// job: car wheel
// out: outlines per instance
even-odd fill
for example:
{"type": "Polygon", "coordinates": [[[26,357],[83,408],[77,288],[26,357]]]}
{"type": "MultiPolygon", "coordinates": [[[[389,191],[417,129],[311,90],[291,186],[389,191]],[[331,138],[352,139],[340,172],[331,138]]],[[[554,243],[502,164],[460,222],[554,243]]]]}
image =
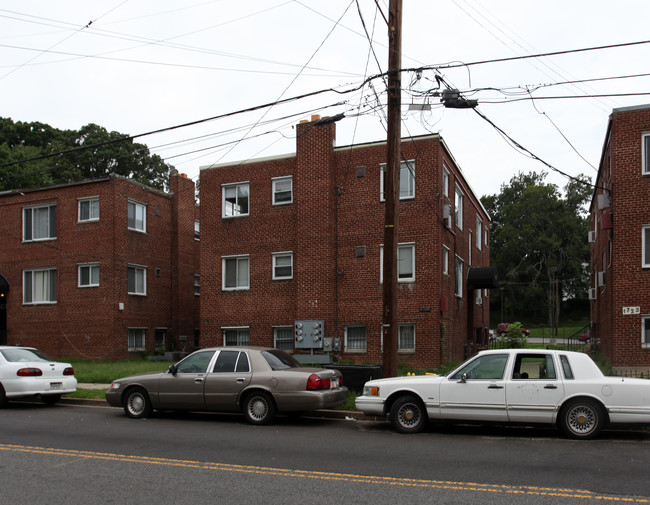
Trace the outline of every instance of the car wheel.
{"type": "Polygon", "coordinates": [[[4,389],[1,384],[0,386],[0,408],[4,408],[7,407],[8,403],[4,389]]]}
{"type": "Polygon", "coordinates": [[[60,394],[55,394],[53,395],[42,395],[41,398],[43,402],[47,405],[54,405],[60,400],[61,396],[60,394]]]}
{"type": "Polygon", "coordinates": [[[143,388],[137,387],[128,390],[125,394],[123,404],[126,415],[132,418],[137,419],[148,417],[152,414],[153,410],[148,394],[143,388]]]}
{"type": "Polygon", "coordinates": [[[560,417],[558,421],[561,429],[567,437],[578,439],[591,439],[596,437],[603,427],[605,420],[605,415],[599,404],[592,400],[588,399],[576,399],[568,402],[560,411],[560,417]]]}
{"type": "Polygon", "coordinates": [[[390,410],[390,421],[395,430],[401,433],[418,433],[423,429],[428,419],[426,412],[422,403],[417,397],[409,395],[398,398],[393,404],[390,410]]]}
{"type": "Polygon", "coordinates": [[[245,399],[243,406],[243,412],[248,422],[257,425],[263,425],[271,423],[275,417],[276,409],[273,399],[268,393],[262,392],[255,392],[248,395],[245,399]]]}

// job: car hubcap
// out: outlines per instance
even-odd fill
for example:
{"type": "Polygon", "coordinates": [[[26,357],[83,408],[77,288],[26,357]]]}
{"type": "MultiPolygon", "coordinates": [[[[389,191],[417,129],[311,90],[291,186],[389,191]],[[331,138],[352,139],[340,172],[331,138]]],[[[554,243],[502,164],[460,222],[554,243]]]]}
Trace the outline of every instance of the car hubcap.
{"type": "Polygon", "coordinates": [[[405,426],[413,426],[417,424],[420,418],[419,409],[412,405],[405,405],[400,409],[398,417],[401,424],[405,426]]]}
{"type": "Polygon", "coordinates": [[[594,412],[589,408],[582,406],[578,406],[569,412],[569,424],[573,431],[577,433],[583,434],[587,433],[593,429],[596,423],[596,417],[594,412]]]}
{"type": "Polygon", "coordinates": [[[267,406],[265,401],[261,398],[257,398],[251,402],[249,406],[249,412],[252,418],[257,419],[255,420],[260,420],[264,418],[267,412],[267,406]]]}
{"type": "Polygon", "coordinates": [[[144,405],[144,398],[140,395],[132,395],[129,399],[129,409],[131,413],[135,415],[139,414],[143,411],[144,405]]]}

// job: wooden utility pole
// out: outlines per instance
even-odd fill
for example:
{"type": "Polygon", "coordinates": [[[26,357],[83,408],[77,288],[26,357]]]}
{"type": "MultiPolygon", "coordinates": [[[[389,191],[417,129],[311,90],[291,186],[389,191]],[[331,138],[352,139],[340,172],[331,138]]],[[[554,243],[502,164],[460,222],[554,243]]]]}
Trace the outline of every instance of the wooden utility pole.
{"type": "Polygon", "coordinates": [[[385,213],[383,279],[383,377],[397,377],[398,326],[398,306],[397,289],[398,285],[397,256],[399,214],[401,131],[401,46],[402,0],[390,0],[388,25],[389,39],[388,100],[387,106],[388,110],[387,160],[385,184],[385,213]]]}

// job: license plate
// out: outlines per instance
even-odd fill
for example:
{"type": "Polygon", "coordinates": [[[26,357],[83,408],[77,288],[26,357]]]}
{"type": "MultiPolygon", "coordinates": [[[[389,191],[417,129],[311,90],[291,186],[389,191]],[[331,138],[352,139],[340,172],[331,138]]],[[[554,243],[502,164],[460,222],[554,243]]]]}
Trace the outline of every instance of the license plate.
{"type": "Polygon", "coordinates": [[[60,382],[51,382],[50,385],[50,390],[61,390],[62,388],[62,383],[60,382]]]}
{"type": "Polygon", "coordinates": [[[339,384],[338,378],[335,378],[330,380],[330,388],[333,389],[338,388],[339,384]]]}

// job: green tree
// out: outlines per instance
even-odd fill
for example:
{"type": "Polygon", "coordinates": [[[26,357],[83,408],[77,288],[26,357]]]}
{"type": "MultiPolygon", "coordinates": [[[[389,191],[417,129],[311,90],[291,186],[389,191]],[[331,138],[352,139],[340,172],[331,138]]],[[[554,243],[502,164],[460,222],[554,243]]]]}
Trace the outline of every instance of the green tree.
{"type": "Polygon", "coordinates": [[[500,194],[482,197],[482,202],[492,218],[491,229],[491,264],[497,267],[503,289],[498,296],[492,297],[492,303],[499,304],[504,302],[501,296],[507,297],[508,314],[519,318],[523,315],[535,319],[547,319],[548,324],[553,326],[556,302],[566,299],[585,299],[588,286],[588,276],[585,266],[589,261],[589,250],[587,240],[588,222],[585,207],[593,190],[585,175],[569,182],[561,193],[557,186],[545,182],[546,172],[525,174],[521,173],[511,179],[509,183],[502,185],[500,194]]]}
{"type": "Polygon", "coordinates": [[[8,118],[0,118],[0,190],[43,186],[55,183],[62,183],[85,178],[93,178],[115,173],[159,189],[167,189],[169,172],[173,167],[165,162],[157,155],[151,155],[146,145],[132,142],[128,135],[113,131],[109,132],[104,128],[95,124],[89,124],[78,130],[58,130],[48,125],[36,122],[31,123],[15,122],[8,118]],[[21,163],[14,163],[22,160],[32,160],[21,163]],[[41,159],[33,159],[44,156],[49,156],[41,159]]]}

